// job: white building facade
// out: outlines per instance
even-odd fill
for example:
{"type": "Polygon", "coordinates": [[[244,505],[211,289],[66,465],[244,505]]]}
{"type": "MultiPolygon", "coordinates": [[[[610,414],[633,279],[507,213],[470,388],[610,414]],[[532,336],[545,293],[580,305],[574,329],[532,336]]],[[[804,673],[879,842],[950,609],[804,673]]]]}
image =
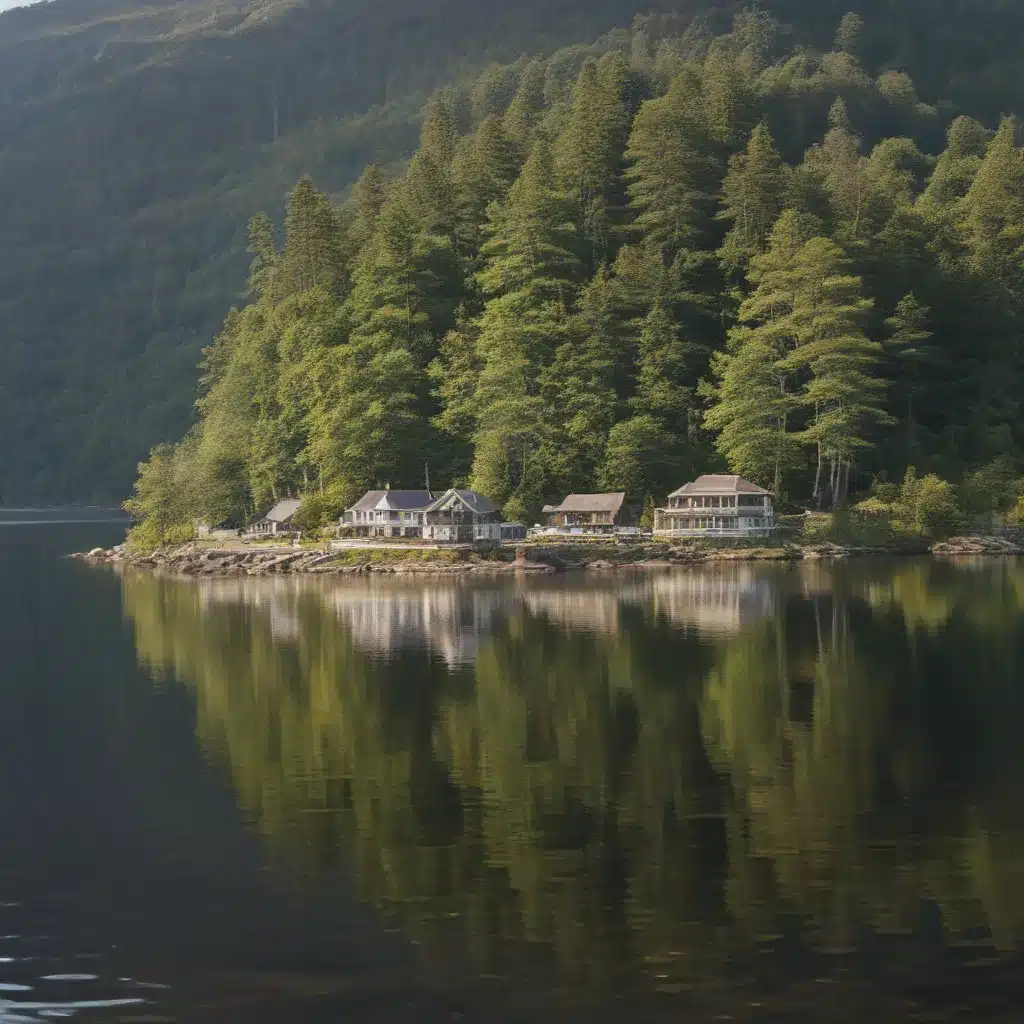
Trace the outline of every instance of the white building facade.
{"type": "Polygon", "coordinates": [[[750,538],[768,536],[776,530],[773,493],[739,476],[707,475],[685,485],[669,496],[667,507],[657,510],[655,515],[654,536],[666,538],[750,538]]]}

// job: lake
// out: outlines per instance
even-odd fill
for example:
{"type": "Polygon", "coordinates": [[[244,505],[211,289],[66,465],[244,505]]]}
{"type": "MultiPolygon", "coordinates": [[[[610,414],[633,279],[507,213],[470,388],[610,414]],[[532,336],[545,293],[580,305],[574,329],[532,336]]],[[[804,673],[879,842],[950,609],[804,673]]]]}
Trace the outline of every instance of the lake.
{"type": "Polygon", "coordinates": [[[95,514],[35,516],[3,510],[0,526],[0,1024],[53,1020],[261,1022],[396,1021],[1012,1021],[1024,1003],[1024,629],[1024,564],[1010,559],[960,563],[914,559],[480,581],[292,578],[180,581],[77,564],[59,554],[116,542],[124,527],[95,514]]]}

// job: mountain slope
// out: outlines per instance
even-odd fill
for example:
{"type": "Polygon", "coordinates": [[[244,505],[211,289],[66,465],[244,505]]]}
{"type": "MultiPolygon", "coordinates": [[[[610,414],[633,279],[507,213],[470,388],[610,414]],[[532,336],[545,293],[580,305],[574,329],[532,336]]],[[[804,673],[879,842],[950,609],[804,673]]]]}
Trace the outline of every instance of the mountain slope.
{"type": "MultiPolygon", "coordinates": [[[[592,39],[658,4],[649,0],[321,0],[254,3],[226,0],[138,6],[117,0],[57,1],[0,15],[0,192],[7,200],[0,208],[0,495],[36,500],[109,500],[125,492],[137,461],[158,440],[179,435],[190,417],[196,362],[228,306],[238,300],[245,276],[244,224],[259,208],[279,209],[286,189],[306,171],[329,192],[342,192],[368,161],[391,165],[414,149],[422,101],[432,89],[488,64],[592,39]]],[[[866,17],[865,65],[908,67],[926,98],[991,119],[1014,105],[1021,91],[1020,59],[1010,45],[1024,25],[1019,6],[992,0],[983,3],[773,0],[767,6],[809,42],[826,43],[845,7],[853,6],[866,17]]],[[[661,4],[726,22],[735,3],[661,4]]]]}

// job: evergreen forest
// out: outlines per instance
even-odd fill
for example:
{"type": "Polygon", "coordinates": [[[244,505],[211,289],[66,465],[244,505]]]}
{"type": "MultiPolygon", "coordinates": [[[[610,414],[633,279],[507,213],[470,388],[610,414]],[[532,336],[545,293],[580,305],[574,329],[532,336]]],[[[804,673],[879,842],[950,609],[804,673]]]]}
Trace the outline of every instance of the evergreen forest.
{"type": "MultiPolygon", "coordinates": [[[[626,490],[634,501],[658,500],[698,472],[731,470],[774,489],[795,508],[833,509],[903,478],[909,468],[954,482],[1016,476],[1021,382],[1016,331],[1024,277],[1024,162],[1014,110],[1018,80],[1007,40],[1019,16],[994,1],[965,14],[957,5],[769,2],[759,9],[719,3],[643,12],[627,3],[494,6],[486,18],[451,0],[415,39],[400,3],[371,16],[359,3],[282,6],[149,11],[125,30],[125,9],[99,3],[70,28],[62,4],[3,15],[9,52],[8,113],[80,93],[79,111],[155,63],[286,52],[297,62],[271,97],[225,93],[192,139],[174,132],[118,165],[139,187],[111,177],[99,202],[83,166],[46,215],[66,218],[76,274],[46,276],[57,245],[34,235],[34,199],[4,215],[19,280],[0,281],[5,305],[1,489],[4,493],[89,498],[124,496],[134,462],[157,443],[140,469],[132,509],[164,533],[196,519],[238,525],[282,496],[306,495],[312,516],[326,522],[371,485],[407,486],[466,484],[490,496],[510,518],[533,522],[542,504],[573,490],[626,490]],[[73,62],[44,97],[25,48],[34,42],[38,56],[60,35],[98,40],[90,93],[73,62]],[[395,46],[359,91],[343,86],[358,70],[350,60],[318,65],[304,49],[315,32],[354,32],[369,57],[387,36],[395,46]],[[174,196],[149,174],[162,155],[181,172],[174,196]],[[195,168],[217,164],[217,188],[186,181],[195,168]],[[121,63],[115,77],[105,65],[108,49],[121,63]]],[[[37,169],[24,120],[0,156],[0,178],[37,169]]],[[[236,76],[223,61],[202,80],[209,87],[236,76]]],[[[106,147],[116,154],[122,138],[111,123],[106,147]]]]}

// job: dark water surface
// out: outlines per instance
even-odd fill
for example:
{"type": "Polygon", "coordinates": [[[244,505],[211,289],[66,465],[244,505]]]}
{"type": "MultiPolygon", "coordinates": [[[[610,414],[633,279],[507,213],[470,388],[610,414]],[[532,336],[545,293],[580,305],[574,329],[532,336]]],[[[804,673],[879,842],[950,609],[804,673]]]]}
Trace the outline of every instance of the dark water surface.
{"type": "Polygon", "coordinates": [[[0,1024],[73,1017],[85,1021],[714,1021],[1010,1021],[1024,1018],[1024,564],[909,560],[479,583],[284,579],[181,582],[86,567],[56,555],[117,540],[118,524],[6,525],[0,524],[0,1024]]]}

